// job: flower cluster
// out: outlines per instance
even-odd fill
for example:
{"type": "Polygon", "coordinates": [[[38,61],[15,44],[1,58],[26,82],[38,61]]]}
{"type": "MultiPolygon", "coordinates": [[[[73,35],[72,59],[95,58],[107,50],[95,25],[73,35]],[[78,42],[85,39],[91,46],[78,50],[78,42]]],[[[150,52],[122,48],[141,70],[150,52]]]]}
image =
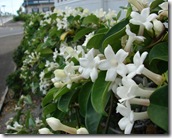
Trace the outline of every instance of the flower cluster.
{"type": "MultiPolygon", "coordinates": [[[[20,58],[22,65],[18,66],[21,72],[20,77],[23,83],[23,91],[32,92],[35,94],[40,92],[43,97],[42,102],[42,120],[36,119],[36,124],[39,134],[58,134],[62,131],[68,134],[85,134],[103,132],[109,128],[109,121],[111,115],[121,114],[122,118],[118,120],[119,128],[126,134],[132,133],[132,129],[138,120],[151,119],[149,115],[148,109],[151,104],[150,98],[158,88],[168,83],[167,77],[168,69],[166,66],[161,70],[155,66],[156,63],[166,65],[168,49],[166,48],[168,36],[168,27],[164,24],[168,24],[168,11],[166,2],[149,4],[146,0],[127,0],[130,3],[126,18],[121,21],[119,21],[116,13],[112,10],[106,12],[101,9],[91,13],[88,9],[77,8],[73,9],[68,7],[64,11],[55,9],[53,12],[49,12],[42,14],[28,23],[28,26],[26,26],[24,46],[20,49],[24,56],[20,58]],[[162,53],[157,50],[157,46],[165,50],[162,53]],[[33,35],[32,27],[37,28],[33,35]],[[156,4],[160,7],[151,9],[156,4]],[[104,116],[109,110],[109,117],[104,116]],[[117,111],[112,113],[112,107],[117,111]],[[106,123],[99,122],[107,119],[106,123]],[[145,107],[138,110],[138,107],[145,107]]],[[[8,124],[7,129],[12,130],[21,131],[24,126],[20,126],[18,120],[13,120],[13,123],[8,124]]],[[[20,111],[22,108],[16,105],[16,111],[20,111]]]]}

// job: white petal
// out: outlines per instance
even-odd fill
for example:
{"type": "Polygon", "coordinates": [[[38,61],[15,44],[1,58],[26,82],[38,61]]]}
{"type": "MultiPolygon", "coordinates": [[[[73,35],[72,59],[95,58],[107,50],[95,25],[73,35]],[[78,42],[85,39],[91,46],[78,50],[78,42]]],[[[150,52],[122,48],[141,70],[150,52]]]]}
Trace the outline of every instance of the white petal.
{"type": "Polygon", "coordinates": [[[133,60],[135,66],[137,67],[142,64],[141,60],[140,59],[140,54],[138,50],[137,53],[134,55],[133,60]]]}
{"type": "Polygon", "coordinates": [[[146,8],[145,8],[141,11],[141,15],[146,18],[149,16],[150,12],[150,8],[148,7],[146,8]]]}
{"type": "Polygon", "coordinates": [[[129,73],[135,71],[136,70],[136,66],[133,64],[127,64],[126,66],[129,73]]]}
{"type": "Polygon", "coordinates": [[[142,22],[140,20],[130,19],[130,21],[129,22],[135,25],[142,25],[142,22]]]}
{"type": "Polygon", "coordinates": [[[119,87],[117,89],[117,95],[121,98],[125,98],[127,94],[127,88],[123,86],[119,87]]]}
{"type": "Polygon", "coordinates": [[[109,70],[108,68],[108,72],[107,70],[105,81],[115,81],[117,74],[117,73],[115,68],[110,68],[109,70]]]}
{"type": "Polygon", "coordinates": [[[120,49],[116,54],[115,59],[120,63],[122,63],[128,55],[128,52],[127,52],[122,49],[120,49]]]}
{"type": "Polygon", "coordinates": [[[149,22],[157,18],[157,14],[153,13],[154,14],[150,14],[147,18],[146,21],[150,21],[149,22]]]}
{"type": "Polygon", "coordinates": [[[142,53],[141,57],[142,63],[143,63],[148,53],[149,52],[145,52],[143,53],[142,53]]]}
{"type": "Polygon", "coordinates": [[[104,52],[106,59],[112,60],[110,59],[114,58],[115,54],[111,46],[109,45],[105,48],[104,52]]]}
{"type": "Polygon", "coordinates": [[[89,78],[90,74],[90,69],[83,69],[83,71],[81,75],[83,77],[87,79],[89,78]]]}
{"type": "Polygon", "coordinates": [[[126,30],[127,35],[135,37],[135,34],[131,32],[129,24],[128,26],[127,24],[126,28],[125,32],[126,30]]]}
{"type": "Polygon", "coordinates": [[[132,130],[134,123],[131,123],[129,122],[126,127],[124,133],[125,134],[130,134],[132,130]]]}
{"type": "Polygon", "coordinates": [[[141,36],[137,36],[134,38],[138,41],[140,41],[144,42],[145,37],[141,36]]]}
{"type": "Polygon", "coordinates": [[[120,113],[121,115],[126,117],[129,116],[130,111],[127,107],[123,105],[118,103],[118,105],[116,109],[117,113],[120,113]]]}
{"type": "Polygon", "coordinates": [[[96,80],[98,76],[98,72],[96,68],[92,68],[94,69],[90,72],[90,75],[92,82],[96,82],[94,81],[96,80]]]}
{"type": "Polygon", "coordinates": [[[130,16],[135,20],[141,21],[142,20],[141,15],[137,12],[133,11],[133,13],[132,11],[130,16]]]}
{"type": "Polygon", "coordinates": [[[110,64],[109,64],[108,60],[104,60],[100,61],[100,62],[98,66],[99,69],[102,70],[108,70],[110,68],[110,64]]]}
{"type": "Polygon", "coordinates": [[[121,63],[120,65],[119,63],[116,69],[116,72],[123,77],[126,76],[127,72],[127,68],[126,65],[125,65],[121,63]]]}
{"type": "Polygon", "coordinates": [[[147,22],[143,23],[143,24],[147,30],[151,30],[153,26],[151,22],[147,22]]]}
{"type": "Polygon", "coordinates": [[[84,58],[80,58],[79,61],[80,65],[83,67],[88,67],[90,63],[88,60],[89,59],[84,58]]]}
{"type": "Polygon", "coordinates": [[[121,130],[124,130],[129,122],[129,119],[125,117],[124,117],[121,119],[120,120],[118,123],[119,126],[121,130]]]}

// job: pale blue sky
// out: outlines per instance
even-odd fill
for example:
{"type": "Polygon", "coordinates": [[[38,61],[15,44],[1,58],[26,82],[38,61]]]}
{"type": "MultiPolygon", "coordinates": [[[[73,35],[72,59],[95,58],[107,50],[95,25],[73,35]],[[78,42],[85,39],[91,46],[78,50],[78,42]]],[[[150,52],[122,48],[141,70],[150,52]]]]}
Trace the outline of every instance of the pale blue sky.
{"type": "Polygon", "coordinates": [[[24,0],[0,0],[0,8],[2,12],[4,12],[4,8],[5,10],[5,12],[7,12],[11,13],[16,14],[16,12],[22,4],[24,0]],[[5,5],[5,8],[3,7],[1,6],[4,5],[5,5]]]}

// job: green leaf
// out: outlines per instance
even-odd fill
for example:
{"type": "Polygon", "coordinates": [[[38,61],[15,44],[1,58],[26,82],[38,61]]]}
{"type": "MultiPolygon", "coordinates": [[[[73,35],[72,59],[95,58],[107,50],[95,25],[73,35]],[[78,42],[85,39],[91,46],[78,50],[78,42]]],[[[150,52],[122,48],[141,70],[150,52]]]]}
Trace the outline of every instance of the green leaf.
{"type": "Polygon", "coordinates": [[[148,108],[148,114],[152,122],[153,122],[157,125],[163,129],[168,132],[168,121],[169,123],[168,116],[168,97],[169,99],[168,94],[168,85],[164,85],[166,86],[163,86],[157,89],[150,97],[150,106],[148,108]]]}
{"type": "Polygon", "coordinates": [[[93,83],[92,82],[88,82],[84,84],[81,89],[79,93],[78,99],[80,110],[81,115],[82,115],[84,118],[86,114],[87,106],[88,102],[92,88],[93,83]]]}
{"type": "Polygon", "coordinates": [[[35,123],[35,122],[32,115],[31,114],[29,110],[27,113],[27,114],[25,123],[27,128],[32,127],[34,127],[35,123]]]}
{"type": "Polygon", "coordinates": [[[95,17],[97,16],[92,14],[84,18],[83,23],[83,24],[87,24],[86,25],[94,23],[94,24],[98,24],[99,20],[99,18],[95,17]]]}
{"type": "Polygon", "coordinates": [[[85,118],[85,124],[87,129],[90,135],[91,134],[97,134],[97,130],[101,119],[102,117],[102,115],[96,112],[92,106],[90,98],[89,99],[87,107],[87,110],[85,118]]]}
{"type": "Polygon", "coordinates": [[[156,59],[166,61],[168,61],[168,42],[161,42],[163,43],[159,43],[152,48],[149,54],[149,63],[150,63],[154,60],[156,59]]]}
{"type": "Polygon", "coordinates": [[[28,96],[24,96],[24,101],[28,104],[32,104],[32,100],[30,95],[26,95],[28,96]]]}
{"type": "Polygon", "coordinates": [[[121,37],[122,37],[126,34],[125,31],[125,27],[128,23],[128,19],[124,20],[123,20],[111,28],[107,34],[105,35],[104,40],[102,46],[103,50],[104,49],[106,48],[108,44],[110,44],[115,52],[117,52],[121,47],[121,37]]]}
{"type": "Polygon", "coordinates": [[[101,48],[101,43],[102,45],[103,38],[105,34],[103,33],[99,33],[101,34],[96,34],[89,40],[87,44],[87,48],[91,49],[92,48],[98,49],[101,48]]]}
{"type": "Polygon", "coordinates": [[[112,82],[106,82],[105,80],[106,72],[100,72],[98,77],[93,86],[92,92],[91,95],[91,101],[94,108],[96,112],[97,112],[103,115],[107,115],[107,114],[104,110],[109,99],[110,95],[110,93],[108,91],[109,87],[111,83],[112,82]]]}
{"type": "Polygon", "coordinates": [[[53,101],[53,97],[54,93],[58,91],[58,88],[54,87],[55,88],[50,89],[46,95],[43,99],[42,104],[43,107],[49,103],[53,101]]]}
{"type": "Polygon", "coordinates": [[[65,86],[58,90],[54,95],[54,100],[58,99],[59,97],[70,91],[75,89],[79,84],[75,83],[73,83],[71,88],[69,89],[68,90],[67,86],[65,86]]]}
{"type": "Polygon", "coordinates": [[[68,112],[69,111],[69,107],[68,109],[71,100],[73,96],[75,93],[75,91],[71,91],[67,93],[60,97],[58,104],[58,109],[62,111],[63,112],[68,112]]]}
{"type": "Polygon", "coordinates": [[[52,54],[53,53],[52,49],[48,48],[45,48],[38,51],[38,53],[39,51],[41,55],[45,55],[52,54]]]}
{"type": "Polygon", "coordinates": [[[82,29],[75,34],[73,41],[75,42],[82,38],[83,37],[87,34],[93,31],[93,29],[91,28],[84,28],[82,29]]]}
{"type": "Polygon", "coordinates": [[[159,7],[160,4],[164,2],[164,0],[155,0],[151,3],[150,8],[151,9],[153,9],[159,7]]]}
{"type": "Polygon", "coordinates": [[[50,114],[55,111],[56,111],[57,107],[56,108],[56,103],[51,103],[53,104],[49,104],[43,108],[43,114],[45,117],[49,114],[50,114]]]}

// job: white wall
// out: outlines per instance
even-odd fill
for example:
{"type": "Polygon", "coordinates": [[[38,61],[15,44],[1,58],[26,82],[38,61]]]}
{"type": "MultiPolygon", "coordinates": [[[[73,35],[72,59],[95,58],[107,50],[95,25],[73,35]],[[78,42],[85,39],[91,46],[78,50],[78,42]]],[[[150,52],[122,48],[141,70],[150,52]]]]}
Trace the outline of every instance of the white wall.
{"type": "Polygon", "coordinates": [[[64,10],[66,6],[74,8],[77,7],[81,7],[89,9],[91,11],[96,11],[94,10],[102,8],[106,11],[110,8],[111,9],[116,11],[117,12],[121,9],[118,7],[122,6],[126,6],[128,2],[127,0],[63,0],[63,1],[58,3],[57,1],[59,0],[54,0],[55,4],[55,6],[57,9],[61,9],[64,10]]]}

